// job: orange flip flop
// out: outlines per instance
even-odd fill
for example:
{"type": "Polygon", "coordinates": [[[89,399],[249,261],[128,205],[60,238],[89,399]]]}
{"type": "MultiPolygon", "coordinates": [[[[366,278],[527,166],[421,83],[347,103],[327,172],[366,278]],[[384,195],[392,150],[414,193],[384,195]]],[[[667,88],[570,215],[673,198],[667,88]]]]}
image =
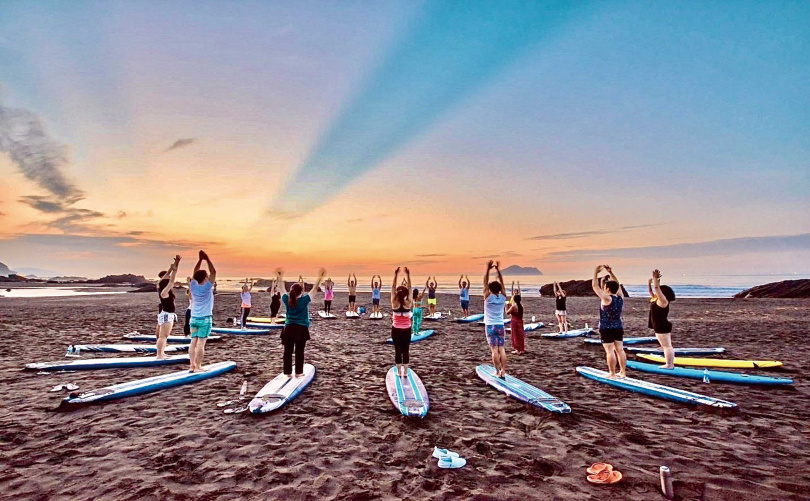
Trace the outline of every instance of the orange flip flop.
{"type": "Polygon", "coordinates": [[[606,470],[607,471],[612,471],[613,467],[611,464],[598,462],[592,465],[586,469],[587,473],[594,475],[606,470]]]}
{"type": "Polygon", "coordinates": [[[592,483],[597,484],[613,484],[619,482],[624,476],[618,471],[610,471],[604,470],[600,473],[596,474],[587,476],[587,480],[592,483]]]}

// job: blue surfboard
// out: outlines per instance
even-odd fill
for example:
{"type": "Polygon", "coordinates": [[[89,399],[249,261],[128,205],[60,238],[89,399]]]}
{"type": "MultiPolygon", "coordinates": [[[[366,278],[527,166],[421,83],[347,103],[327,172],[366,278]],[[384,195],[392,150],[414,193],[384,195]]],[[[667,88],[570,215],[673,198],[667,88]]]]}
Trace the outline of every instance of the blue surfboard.
{"type": "MultiPolygon", "coordinates": [[[[658,343],[657,337],[631,337],[623,339],[623,344],[626,345],[645,344],[658,343]]],[[[588,344],[602,344],[600,339],[584,339],[583,341],[588,344]]]]}
{"type": "Polygon", "coordinates": [[[409,368],[407,373],[407,377],[398,377],[395,366],[390,368],[386,375],[386,386],[389,397],[392,403],[404,416],[424,418],[429,410],[429,400],[427,392],[421,380],[414,371],[409,368]]]}
{"type": "Polygon", "coordinates": [[[564,333],[545,333],[540,336],[544,338],[557,339],[565,339],[570,338],[581,337],[589,335],[595,331],[591,328],[582,328],[584,329],[570,330],[564,333]]]}
{"type": "MultiPolygon", "coordinates": [[[[435,331],[431,329],[429,330],[422,330],[417,334],[412,334],[411,339],[411,343],[419,342],[433,335],[435,331]]],[[[385,341],[391,345],[394,341],[390,338],[385,341]]]]}
{"type": "Polygon", "coordinates": [[[476,367],[476,374],[489,385],[498,390],[518,400],[544,409],[556,413],[571,413],[571,408],[561,400],[551,395],[508,374],[503,379],[496,376],[495,370],[492,365],[483,364],[476,367]]]}
{"type": "Polygon", "coordinates": [[[666,369],[659,366],[659,365],[628,360],[627,367],[644,372],[670,376],[704,380],[706,382],[718,382],[738,384],[765,385],[789,385],[793,383],[793,379],[753,375],[724,371],[693,369],[678,367],[671,369],[666,369]]]}

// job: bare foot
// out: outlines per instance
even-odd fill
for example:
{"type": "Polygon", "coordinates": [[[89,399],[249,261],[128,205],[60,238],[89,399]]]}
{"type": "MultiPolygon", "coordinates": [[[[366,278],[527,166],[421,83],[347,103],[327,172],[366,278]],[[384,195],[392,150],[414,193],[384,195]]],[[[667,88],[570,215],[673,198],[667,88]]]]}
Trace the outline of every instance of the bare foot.
{"type": "Polygon", "coordinates": [[[667,369],[674,369],[674,365],[672,366],[665,365],[661,365],[660,368],[667,369]]]}
{"type": "Polygon", "coordinates": [[[622,372],[621,371],[618,375],[619,378],[627,378],[626,373],[622,372]]]}
{"type": "Polygon", "coordinates": [[[296,374],[295,377],[297,379],[303,378],[305,376],[302,372],[302,374],[296,374]]]}
{"type": "Polygon", "coordinates": [[[610,379],[612,379],[616,378],[616,374],[614,373],[609,373],[607,377],[610,379]]]}

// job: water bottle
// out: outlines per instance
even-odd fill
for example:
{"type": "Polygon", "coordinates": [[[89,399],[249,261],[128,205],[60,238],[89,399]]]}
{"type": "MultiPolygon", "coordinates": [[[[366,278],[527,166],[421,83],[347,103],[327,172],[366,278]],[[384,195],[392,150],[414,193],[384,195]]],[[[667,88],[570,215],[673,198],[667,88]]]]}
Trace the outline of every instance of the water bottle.
{"type": "Polygon", "coordinates": [[[533,315],[531,318],[531,322],[534,323],[536,322],[536,317],[533,315]]]}
{"type": "Polygon", "coordinates": [[[585,329],[588,329],[589,327],[587,322],[585,322],[585,329]]]}
{"type": "Polygon", "coordinates": [[[241,387],[240,392],[240,398],[244,398],[248,388],[248,384],[247,380],[244,380],[241,387]]]}
{"type": "Polygon", "coordinates": [[[674,493],[673,480],[672,476],[671,471],[667,466],[661,466],[659,470],[660,477],[661,487],[662,492],[667,499],[674,499],[674,493]]]}
{"type": "Polygon", "coordinates": [[[704,369],[703,378],[703,383],[710,383],[709,374],[708,369],[704,369]]]}

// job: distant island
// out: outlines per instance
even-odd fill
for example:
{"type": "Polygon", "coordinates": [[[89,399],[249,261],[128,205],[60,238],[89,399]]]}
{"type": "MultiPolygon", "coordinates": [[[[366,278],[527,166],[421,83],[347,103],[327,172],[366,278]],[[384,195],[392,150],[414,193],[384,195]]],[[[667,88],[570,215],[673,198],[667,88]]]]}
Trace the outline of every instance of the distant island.
{"type": "Polygon", "coordinates": [[[503,274],[515,275],[528,276],[539,276],[544,274],[540,270],[534,267],[522,267],[518,265],[513,265],[501,270],[503,274]]]}

